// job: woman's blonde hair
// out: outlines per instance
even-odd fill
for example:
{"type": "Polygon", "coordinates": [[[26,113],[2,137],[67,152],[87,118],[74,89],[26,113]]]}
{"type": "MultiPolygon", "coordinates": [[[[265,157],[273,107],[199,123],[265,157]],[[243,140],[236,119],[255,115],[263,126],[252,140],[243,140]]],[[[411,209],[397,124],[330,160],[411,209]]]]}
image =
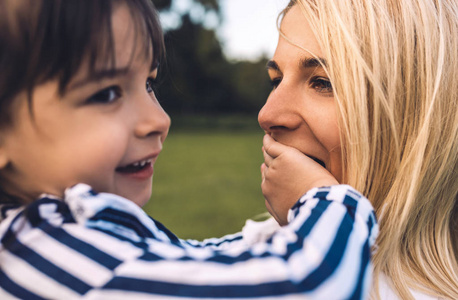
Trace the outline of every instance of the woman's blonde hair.
{"type": "Polygon", "coordinates": [[[293,5],[298,5],[312,28],[326,58],[326,69],[334,88],[340,123],[345,182],[364,193],[372,202],[379,217],[380,231],[377,250],[374,255],[374,297],[378,298],[378,279],[381,273],[387,274],[394,289],[402,299],[413,299],[409,287],[435,296],[458,299],[458,89],[458,0],[351,0],[347,1],[293,0],[284,13],[293,5]]]}

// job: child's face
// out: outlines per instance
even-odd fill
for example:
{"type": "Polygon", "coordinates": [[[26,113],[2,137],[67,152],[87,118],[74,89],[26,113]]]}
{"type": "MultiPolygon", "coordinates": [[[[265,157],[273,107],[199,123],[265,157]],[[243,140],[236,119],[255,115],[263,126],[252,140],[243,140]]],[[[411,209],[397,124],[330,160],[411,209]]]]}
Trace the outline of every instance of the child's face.
{"type": "Polygon", "coordinates": [[[293,147],[324,164],[327,170],[341,183],[342,177],[342,166],[340,137],[332,86],[324,69],[311,55],[299,47],[305,48],[324,61],[324,57],[317,41],[299,6],[295,4],[286,14],[281,24],[281,30],[291,42],[282,37],[280,37],[273,59],[268,63],[268,72],[274,87],[266,103],[259,113],[258,120],[262,128],[276,140],[281,143],[293,147]]]}
{"type": "Polygon", "coordinates": [[[170,125],[170,120],[156,99],[151,85],[157,74],[157,69],[150,73],[151,58],[141,47],[142,43],[134,39],[133,25],[130,19],[130,15],[125,7],[119,7],[113,14],[113,26],[116,56],[116,73],[106,72],[106,68],[101,68],[100,78],[91,78],[87,72],[88,66],[84,65],[71,81],[64,95],[58,95],[58,80],[52,80],[36,87],[33,93],[31,115],[25,93],[18,96],[13,108],[15,121],[12,127],[0,130],[0,178],[5,191],[31,200],[42,193],[49,193],[61,196],[66,188],[80,182],[89,184],[97,191],[115,193],[131,200],[140,206],[145,204],[151,195],[152,185],[153,166],[161,150],[170,125]]]}

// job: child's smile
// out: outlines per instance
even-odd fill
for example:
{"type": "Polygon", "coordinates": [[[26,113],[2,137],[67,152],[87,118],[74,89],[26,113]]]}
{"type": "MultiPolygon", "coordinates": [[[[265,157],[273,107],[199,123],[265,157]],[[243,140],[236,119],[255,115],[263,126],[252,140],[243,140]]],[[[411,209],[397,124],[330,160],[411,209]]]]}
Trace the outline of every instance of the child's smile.
{"type": "Polygon", "coordinates": [[[81,182],[91,185],[96,191],[114,193],[130,199],[139,205],[145,204],[150,198],[152,186],[153,166],[161,150],[170,125],[170,120],[157,101],[153,89],[154,81],[157,75],[157,69],[151,70],[151,51],[143,48],[140,39],[136,40],[129,14],[125,7],[120,7],[114,12],[112,21],[116,61],[112,64],[97,66],[95,72],[90,72],[89,64],[85,64],[70,82],[63,94],[59,93],[58,79],[52,80],[35,87],[30,107],[25,93],[20,94],[16,100],[13,110],[14,120],[12,126],[3,130],[0,148],[0,178],[5,189],[9,193],[31,201],[42,193],[49,193],[61,196],[66,188],[81,182]]]}
{"type": "Polygon", "coordinates": [[[153,175],[154,171],[153,165],[159,153],[150,155],[151,158],[145,159],[126,165],[121,166],[116,168],[116,172],[121,174],[127,176],[138,179],[145,179],[149,178],[153,175]]]}

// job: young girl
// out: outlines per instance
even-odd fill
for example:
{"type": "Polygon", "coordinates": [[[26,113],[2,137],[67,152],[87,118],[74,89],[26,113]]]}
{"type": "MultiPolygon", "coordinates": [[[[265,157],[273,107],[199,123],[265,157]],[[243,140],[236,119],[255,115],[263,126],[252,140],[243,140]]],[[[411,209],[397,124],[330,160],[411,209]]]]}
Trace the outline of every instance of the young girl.
{"type": "MultiPolygon", "coordinates": [[[[45,299],[143,299],[156,297],[162,299],[207,298],[273,298],[296,299],[300,296],[323,299],[361,299],[367,294],[370,275],[370,248],[378,230],[370,202],[350,187],[342,185],[316,188],[318,181],[296,177],[304,192],[310,189],[289,212],[287,225],[280,229],[267,241],[249,245],[239,234],[200,243],[180,240],[141,210],[151,194],[153,167],[168,132],[170,121],[155,97],[154,86],[163,47],[160,27],[152,4],[146,0],[2,0],[0,4],[0,186],[1,193],[0,252],[0,299],[45,299]]],[[[317,172],[320,185],[334,184],[335,180],[327,172],[317,172]]],[[[279,144],[268,140],[264,148],[273,156],[279,144]]],[[[304,159],[299,164],[304,169],[316,163],[302,155],[304,159]]],[[[286,211],[280,218],[286,219],[286,211]]]]}
{"type": "MultiPolygon", "coordinates": [[[[278,184],[289,172],[270,172],[272,168],[280,169],[291,162],[280,154],[291,150],[288,145],[316,159],[340,182],[347,183],[359,190],[371,200],[380,219],[380,233],[374,257],[375,275],[373,299],[458,299],[458,48],[458,2],[454,0],[370,0],[346,1],[292,0],[284,12],[280,28],[281,36],[275,53],[267,67],[274,89],[259,115],[259,122],[265,131],[283,145],[283,150],[266,154],[265,180],[263,190],[273,215],[281,223],[286,221],[280,217],[292,204],[284,201],[285,191],[294,195],[302,192],[297,182],[278,184]]],[[[303,178],[299,174],[305,170],[299,167],[293,173],[295,178],[303,178]]]]}

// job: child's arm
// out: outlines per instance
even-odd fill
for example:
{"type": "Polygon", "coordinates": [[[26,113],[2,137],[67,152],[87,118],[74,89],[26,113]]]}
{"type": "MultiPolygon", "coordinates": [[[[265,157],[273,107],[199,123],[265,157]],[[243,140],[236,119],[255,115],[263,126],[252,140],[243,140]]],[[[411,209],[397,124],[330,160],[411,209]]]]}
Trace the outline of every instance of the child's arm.
{"type": "Polygon", "coordinates": [[[315,188],[302,197],[289,213],[289,224],[279,229],[268,241],[257,243],[246,249],[238,248],[216,251],[209,248],[184,247],[170,239],[141,209],[129,201],[110,194],[95,194],[78,186],[67,193],[65,202],[49,199],[39,200],[18,215],[12,215],[1,223],[2,248],[0,248],[0,296],[32,299],[36,297],[66,299],[80,297],[87,299],[142,299],[176,297],[180,299],[217,298],[251,298],[264,299],[283,296],[289,299],[296,299],[299,295],[319,299],[359,299],[366,296],[370,282],[370,252],[377,230],[374,214],[370,202],[348,186],[339,185],[326,188],[315,188]]]}
{"type": "Polygon", "coordinates": [[[270,213],[277,221],[280,225],[284,225],[288,223],[287,216],[289,210],[304,193],[315,187],[330,186],[339,184],[334,176],[319,164],[296,149],[291,147],[286,146],[277,142],[268,135],[264,135],[263,146],[264,162],[261,167],[262,179],[261,189],[266,200],[266,205],[270,213]]]}
{"type": "Polygon", "coordinates": [[[225,235],[225,236],[217,238],[209,238],[202,241],[190,239],[180,240],[182,245],[185,247],[206,248],[210,248],[213,250],[224,250],[229,248],[238,247],[246,247],[245,242],[244,244],[242,232],[237,232],[237,233],[225,235]]]}
{"type": "MultiPolygon", "coordinates": [[[[271,214],[281,226],[287,224],[287,213],[300,197],[313,187],[325,186],[329,186],[338,184],[337,180],[322,166],[294,148],[283,145],[275,141],[267,134],[263,140],[263,151],[265,162],[261,167],[262,179],[262,190],[265,197],[267,206],[271,214]]],[[[245,241],[247,234],[239,233],[228,235],[221,238],[213,238],[202,241],[182,240],[183,245],[194,247],[209,247],[215,250],[223,250],[229,247],[243,247],[253,244],[249,241],[245,241]]],[[[271,224],[269,222],[266,228],[270,231],[271,224]]]]}

